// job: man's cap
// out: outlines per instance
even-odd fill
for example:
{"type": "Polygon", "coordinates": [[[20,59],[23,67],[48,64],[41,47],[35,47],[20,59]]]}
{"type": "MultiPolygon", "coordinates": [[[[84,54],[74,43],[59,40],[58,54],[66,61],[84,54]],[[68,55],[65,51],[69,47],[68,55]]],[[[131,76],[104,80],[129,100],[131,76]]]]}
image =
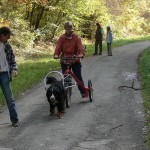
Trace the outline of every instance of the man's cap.
{"type": "Polygon", "coordinates": [[[7,27],[1,27],[0,30],[0,35],[4,34],[2,35],[9,35],[7,34],[11,35],[14,35],[14,33],[7,27]]]}
{"type": "Polygon", "coordinates": [[[68,28],[72,29],[73,27],[73,26],[72,22],[66,21],[68,22],[65,22],[64,26],[65,30],[67,28],[68,30],[68,28]]]}

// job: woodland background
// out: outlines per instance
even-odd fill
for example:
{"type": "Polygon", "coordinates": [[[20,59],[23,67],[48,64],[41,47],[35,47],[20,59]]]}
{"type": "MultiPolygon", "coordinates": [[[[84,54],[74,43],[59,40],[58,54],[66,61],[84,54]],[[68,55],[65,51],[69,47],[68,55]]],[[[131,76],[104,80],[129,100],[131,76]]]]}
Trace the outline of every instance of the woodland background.
{"type": "MultiPolygon", "coordinates": [[[[82,38],[83,44],[87,44],[87,51],[86,55],[92,55],[94,52],[94,36],[97,22],[101,23],[104,30],[104,35],[106,35],[106,27],[109,25],[112,29],[114,40],[112,47],[124,45],[134,42],[150,40],[150,0],[0,0],[0,26],[8,26],[13,31],[15,35],[11,37],[10,41],[13,47],[18,65],[18,74],[17,78],[13,78],[12,87],[14,96],[23,95],[25,91],[31,88],[38,83],[40,83],[48,72],[52,70],[56,70],[60,69],[60,65],[59,61],[55,60],[52,55],[58,38],[64,31],[63,26],[66,21],[73,21],[74,29],[82,38]]],[[[150,77],[150,46],[143,55],[140,65],[141,82],[146,118],[146,124],[149,128],[147,137],[149,148],[150,146],[150,77]]],[[[5,98],[0,90],[0,107],[5,103],[5,98]]],[[[107,49],[104,41],[103,50],[107,49]]]]}
{"type": "Polygon", "coordinates": [[[150,33],[150,1],[146,0],[0,0],[0,26],[7,26],[11,28],[16,35],[11,39],[11,43],[13,44],[16,54],[20,60],[30,58],[30,56],[35,57],[40,57],[47,54],[47,51],[53,50],[56,42],[61,33],[62,35],[64,22],[68,21],[72,21],[74,26],[74,30],[84,39],[90,41],[94,41],[95,27],[96,22],[100,22],[106,34],[106,27],[107,25],[111,26],[113,33],[114,39],[133,37],[138,35],[142,36],[146,35],[150,33]]]}

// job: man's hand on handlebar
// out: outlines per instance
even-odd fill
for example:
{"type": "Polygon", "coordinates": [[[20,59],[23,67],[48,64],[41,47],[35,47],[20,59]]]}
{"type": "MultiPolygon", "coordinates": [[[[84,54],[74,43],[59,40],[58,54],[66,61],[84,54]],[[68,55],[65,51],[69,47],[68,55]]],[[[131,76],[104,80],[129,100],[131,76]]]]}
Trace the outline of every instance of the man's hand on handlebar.
{"type": "Polygon", "coordinates": [[[79,58],[83,58],[83,54],[79,54],[78,56],[79,58]]]}
{"type": "Polygon", "coordinates": [[[75,55],[70,57],[66,57],[62,56],[64,57],[60,57],[57,55],[52,56],[55,58],[53,59],[61,59],[59,58],[63,59],[70,60],[78,58],[83,58],[83,54],[78,54],[80,55],[75,55]]]}
{"type": "Polygon", "coordinates": [[[60,57],[58,55],[54,55],[54,59],[58,59],[60,57]]]}

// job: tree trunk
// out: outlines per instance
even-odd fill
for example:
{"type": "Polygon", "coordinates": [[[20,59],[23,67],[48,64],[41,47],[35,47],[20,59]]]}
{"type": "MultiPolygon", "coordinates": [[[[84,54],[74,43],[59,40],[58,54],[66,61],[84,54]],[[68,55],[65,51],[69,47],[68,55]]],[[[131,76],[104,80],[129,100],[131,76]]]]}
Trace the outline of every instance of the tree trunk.
{"type": "Polygon", "coordinates": [[[44,13],[45,8],[42,6],[40,11],[38,15],[37,14],[37,18],[35,24],[35,29],[34,27],[35,30],[38,29],[41,19],[44,13]]]}

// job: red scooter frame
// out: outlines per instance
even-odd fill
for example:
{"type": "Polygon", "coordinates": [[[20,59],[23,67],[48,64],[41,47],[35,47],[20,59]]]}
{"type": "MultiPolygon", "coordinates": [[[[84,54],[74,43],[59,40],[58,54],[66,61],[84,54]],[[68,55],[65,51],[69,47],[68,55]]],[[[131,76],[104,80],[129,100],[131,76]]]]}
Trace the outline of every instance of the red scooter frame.
{"type": "MultiPolygon", "coordinates": [[[[68,64],[67,68],[64,73],[64,78],[68,73],[73,79],[74,77],[74,79],[76,82],[78,86],[79,86],[84,90],[85,94],[83,98],[85,98],[89,97],[90,102],[94,101],[93,100],[93,91],[92,84],[91,80],[88,80],[88,87],[85,87],[83,83],[79,80],[71,70],[70,67],[71,67],[70,63],[65,63],[67,66],[68,64]]],[[[75,56],[71,57],[62,57],[59,59],[64,60],[72,60],[73,63],[75,57],[76,58],[80,58],[78,56],[75,56]]]]}

